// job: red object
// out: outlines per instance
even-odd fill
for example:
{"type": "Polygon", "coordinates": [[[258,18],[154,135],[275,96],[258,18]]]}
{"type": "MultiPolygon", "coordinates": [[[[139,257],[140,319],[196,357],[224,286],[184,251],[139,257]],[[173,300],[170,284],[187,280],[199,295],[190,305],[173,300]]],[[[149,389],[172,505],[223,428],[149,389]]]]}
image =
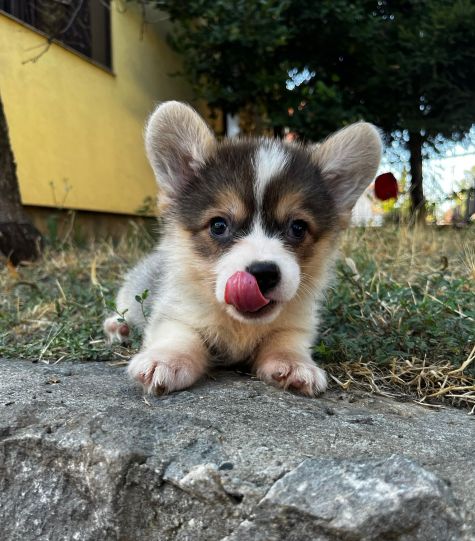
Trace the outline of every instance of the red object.
{"type": "Polygon", "coordinates": [[[383,201],[393,198],[397,198],[398,194],[398,185],[397,181],[395,177],[392,173],[388,172],[389,173],[384,173],[376,177],[374,188],[375,192],[375,196],[379,199],[383,201]]]}
{"type": "Polygon", "coordinates": [[[238,310],[242,312],[254,312],[271,302],[263,296],[259,288],[256,278],[250,273],[242,271],[238,271],[231,276],[226,283],[225,294],[225,302],[233,306],[238,310]]]}

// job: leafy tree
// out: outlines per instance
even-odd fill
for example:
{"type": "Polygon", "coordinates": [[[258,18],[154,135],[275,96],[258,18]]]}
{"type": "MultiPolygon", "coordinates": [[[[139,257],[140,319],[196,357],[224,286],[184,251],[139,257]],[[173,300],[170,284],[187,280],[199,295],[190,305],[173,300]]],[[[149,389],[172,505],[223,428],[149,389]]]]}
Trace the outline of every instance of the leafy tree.
{"type": "Polygon", "coordinates": [[[174,25],[169,39],[175,49],[184,55],[184,70],[198,95],[212,106],[227,112],[251,109],[275,127],[289,126],[308,139],[317,139],[351,121],[361,118],[374,122],[383,129],[388,139],[397,138],[410,153],[411,195],[413,209],[423,216],[422,161],[424,154],[439,147],[446,138],[458,140],[464,137],[475,119],[475,4],[473,0],[283,0],[187,0],[153,0],[153,4],[169,14],[174,25]]]}
{"type": "Polygon", "coordinates": [[[361,112],[366,118],[375,122],[389,135],[401,138],[410,154],[411,194],[413,210],[423,209],[424,199],[422,185],[422,155],[439,146],[445,138],[455,140],[463,138],[475,120],[475,3],[471,0],[406,0],[395,2],[388,0],[372,3],[371,16],[361,29],[362,33],[358,38],[357,47],[360,51],[350,56],[351,71],[340,73],[345,97],[353,90],[350,104],[359,103],[363,105],[361,112]]]}

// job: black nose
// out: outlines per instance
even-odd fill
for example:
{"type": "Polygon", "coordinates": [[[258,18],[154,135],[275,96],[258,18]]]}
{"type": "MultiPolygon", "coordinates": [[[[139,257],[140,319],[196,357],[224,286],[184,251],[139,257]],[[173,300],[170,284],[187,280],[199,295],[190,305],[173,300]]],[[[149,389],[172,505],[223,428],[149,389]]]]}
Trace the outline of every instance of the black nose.
{"type": "Polygon", "coordinates": [[[265,295],[267,292],[276,287],[280,280],[281,276],[279,268],[275,263],[266,261],[255,262],[248,266],[246,270],[256,278],[261,293],[265,295]]]}

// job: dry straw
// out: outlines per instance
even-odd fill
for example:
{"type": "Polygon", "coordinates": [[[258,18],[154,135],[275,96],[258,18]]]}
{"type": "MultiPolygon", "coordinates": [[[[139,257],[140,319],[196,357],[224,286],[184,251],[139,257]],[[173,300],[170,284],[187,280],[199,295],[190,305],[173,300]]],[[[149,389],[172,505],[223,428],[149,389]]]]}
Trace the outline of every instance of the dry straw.
{"type": "Polygon", "coordinates": [[[468,374],[469,367],[475,363],[475,345],[469,355],[460,367],[456,367],[449,362],[441,363],[432,363],[424,359],[399,360],[393,359],[389,366],[382,366],[372,362],[347,362],[339,364],[333,364],[327,367],[331,377],[343,390],[358,389],[390,397],[402,399],[411,399],[420,404],[432,407],[441,407],[441,402],[456,406],[469,407],[469,414],[475,415],[475,376],[468,374]]]}

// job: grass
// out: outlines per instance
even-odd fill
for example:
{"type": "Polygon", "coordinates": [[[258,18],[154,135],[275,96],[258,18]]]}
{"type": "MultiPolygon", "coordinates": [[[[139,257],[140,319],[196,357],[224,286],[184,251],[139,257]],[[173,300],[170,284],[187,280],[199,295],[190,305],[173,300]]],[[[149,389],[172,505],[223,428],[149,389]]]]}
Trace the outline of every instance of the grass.
{"type": "MultiPolygon", "coordinates": [[[[430,404],[446,402],[468,406],[475,412],[475,229],[437,229],[415,230],[385,228],[381,229],[352,229],[345,234],[335,282],[327,295],[327,301],[323,311],[320,337],[315,347],[315,358],[326,366],[335,384],[344,389],[358,388],[399,397],[408,397],[430,404]]],[[[124,361],[139,347],[140,337],[133,334],[130,347],[110,346],[102,335],[102,319],[109,310],[122,275],[140,256],[152,247],[152,238],[142,230],[136,228],[118,244],[106,243],[80,248],[73,245],[49,247],[40,263],[16,269],[6,265],[0,270],[0,289],[4,292],[0,301],[0,356],[53,363],[68,360],[124,361]]]]}
{"type": "Polygon", "coordinates": [[[153,246],[152,238],[142,229],[133,229],[132,233],[117,244],[102,243],[81,248],[71,245],[47,248],[41,262],[16,269],[6,265],[0,273],[0,287],[5,293],[0,302],[0,356],[36,360],[52,363],[62,361],[112,360],[127,359],[140,344],[140,336],[132,333],[130,347],[112,346],[106,341],[102,331],[102,324],[105,314],[110,313],[122,274],[153,246]]]}
{"type": "Polygon", "coordinates": [[[334,380],[344,389],[354,386],[394,396],[408,396],[427,403],[442,399],[457,405],[463,404],[475,409],[475,229],[430,228],[414,231],[403,229],[373,229],[349,231],[343,240],[342,257],[338,269],[338,279],[328,295],[319,343],[315,347],[316,355],[325,361],[334,380]]]}

